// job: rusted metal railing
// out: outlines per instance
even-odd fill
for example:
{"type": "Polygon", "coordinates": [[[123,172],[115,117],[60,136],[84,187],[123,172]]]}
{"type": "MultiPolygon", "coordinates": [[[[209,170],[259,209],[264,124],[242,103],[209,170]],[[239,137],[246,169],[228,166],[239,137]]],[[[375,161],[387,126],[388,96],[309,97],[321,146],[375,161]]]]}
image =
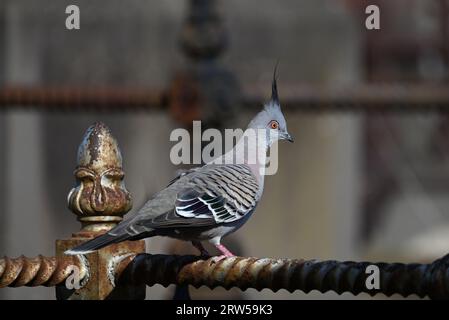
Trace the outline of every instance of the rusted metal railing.
{"type": "MultiPolygon", "coordinates": [[[[197,288],[203,286],[214,288],[219,286],[229,289],[235,287],[242,289],[253,288],[258,290],[269,289],[276,291],[283,289],[290,291],[300,290],[307,293],[313,290],[322,292],[333,291],[340,294],[348,292],[356,295],[363,292],[372,295],[382,293],[388,296],[399,294],[405,297],[413,294],[422,298],[427,296],[437,299],[447,299],[449,295],[449,255],[430,264],[374,263],[364,262],[311,261],[287,259],[263,259],[239,257],[228,258],[220,260],[195,256],[179,256],[140,254],[126,254],[112,257],[107,275],[113,286],[129,284],[139,285],[143,283],[150,286],[157,284],[167,286],[171,284],[184,285],[191,285],[197,288]],[[381,282],[379,289],[368,289],[366,285],[366,268],[371,265],[376,265],[380,271],[381,282]]],[[[63,284],[72,271],[71,266],[76,264],[82,271],[81,280],[85,282],[88,277],[88,270],[85,264],[76,258],[65,257],[60,259],[39,257],[34,259],[21,257],[17,259],[0,259],[0,287],[9,286],[13,287],[26,286],[53,286],[63,284]]]]}
{"type": "Polygon", "coordinates": [[[442,258],[430,264],[419,264],[351,262],[281,259],[234,257],[217,261],[217,258],[204,259],[196,256],[175,256],[140,254],[130,262],[126,260],[126,267],[118,265],[116,272],[121,282],[128,283],[145,283],[150,286],[157,284],[167,286],[171,284],[184,285],[191,285],[197,288],[203,286],[214,288],[219,286],[229,289],[237,287],[243,290],[254,288],[258,290],[269,289],[276,291],[283,289],[293,292],[298,289],[306,293],[315,290],[324,293],[328,291],[333,291],[339,294],[349,292],[355,295],[363,292],[372,295],[382,293],[388,296],[399,294],[405,297],[414,294],[422,298],[428,296],[436,299],[449,298],[449,255],[442,258]],[[366,281],[369,274],[366,273],[367,266],[378,266],[380,278],[379,289],[371,289],[367,286],[366,281]]]}
{"type": "Polygon", "coordinates": [[[131,198],[123,182],[122,158],[117,142],[103,123],[96,123],[88,129],[78,151],[78,165],[75,171],[77,185],[69,192],[68,206],[77,216],[83,227],[70,238],[56,241],[56,257],[19,258],[11,259],[6,257],[0,260],[0,287],[42,286],[57,286],[57,299],[101,299],[122,298],[136,299],[145,297],[145,285],[161,284],[165,286],[171,284],[230,288],[237,287],[242,289],[253,288],[260,290],[266,288],[276,291],[280,289],[324,292],[331,290],[338,293],[349,292],[356,294],[363,292],[373,295],[379,293],[390,295],[396,293],[405,296],[415,294],[420,297],[449,298],[449,255],[429,264],[393,264],[383,263],[291,260],[287,259],[265,259],[237,257],[220,260],[195,256],[173,256],[144,254],[145,248],[144,241],[126,242],[112,245],[85,256],[65,256],[64,251],[84,241],[110,229],[122,220],[122,216],[131,208],[131,198]],[[366,282],[368,275],[366,269],[369,264],[379,267],[380,289],[368,289],[366,282]],[[79,271],[80,289],[66,288],[66,280],[72,273],[75,266],[79,271]]]}

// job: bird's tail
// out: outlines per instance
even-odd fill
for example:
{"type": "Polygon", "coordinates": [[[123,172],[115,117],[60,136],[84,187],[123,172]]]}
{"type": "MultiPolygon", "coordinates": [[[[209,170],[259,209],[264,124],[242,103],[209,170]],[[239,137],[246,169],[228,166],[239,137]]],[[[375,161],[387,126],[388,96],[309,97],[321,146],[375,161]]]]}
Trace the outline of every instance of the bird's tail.
{"type": "Polygon", "coordinates": [[[121,242],[127,240],[131,240],[132,236],[126,233],[119,235],[113,235],[106,233],[75,247],[69,250],[65,251],[65,254],[72,255],[87,254],[107,246],[111,244],[121,242]]]}

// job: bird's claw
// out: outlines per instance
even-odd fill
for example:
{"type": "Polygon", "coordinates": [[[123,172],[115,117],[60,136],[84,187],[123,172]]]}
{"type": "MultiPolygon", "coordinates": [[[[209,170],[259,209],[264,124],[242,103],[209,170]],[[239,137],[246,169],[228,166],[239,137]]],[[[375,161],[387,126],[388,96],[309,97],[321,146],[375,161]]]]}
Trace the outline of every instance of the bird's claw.
{"type": "Polygon", "coordinates": [[[211,262],[213,263],[217,263],[226,258],[228,257],[225,255],[219,255],[221,256],[216,256],[212,257],[212,258],[211,262]]]}

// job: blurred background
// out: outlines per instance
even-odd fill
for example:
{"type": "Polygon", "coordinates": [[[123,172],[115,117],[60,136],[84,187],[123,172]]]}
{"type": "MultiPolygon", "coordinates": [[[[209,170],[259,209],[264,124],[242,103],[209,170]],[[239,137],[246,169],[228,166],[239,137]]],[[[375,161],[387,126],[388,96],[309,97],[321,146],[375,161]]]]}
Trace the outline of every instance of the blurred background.
{"type": "MultiPolygon", "coordinates": [[[[2,0],[0,8],[0,255],[19,256],[54,255],[54,240],[67,238],[80,228],[75,216],[67,209],[66,198],[75,181],[73,174],[78,146],[87,127],[97,120],[107,124],[118,141],[123,155],[125,182],[134,202],[132,213],[152,194],[164,187],[178,168],[170,163],[170,133],[174,128],[191,126],[191,120],[200,119],[209,127],[243,127],[269,97],[273,66],[279,61],[279,93],[290,131],[297,138],[294,144],[279,144],[279,173],[266,179],[264,195],[256,213],[243,228],[224,241],[230,249],[241,255],[258,257],[415,262],[429,262],[447,253],[449,245],[449,117],[441,109],[449,104],[449,0],[429,0],[362,1],[356,0],[211,1],[203,0],[127,0],[66,1],[62,0],[2,0]],[[67,30],[65,9],[71,3],[80,7],[81,25],[80,30],[67,30]],[[380,7],[380,30],[367,30],[365,9],[371,3],[380,7]]],[[[370,298],[366,295],[311,294],[248,290],[244,292],[202,289],[190,291],[193,298],[263,298],[283,299],[370,298]]],[[[54,288],[9,288],[0,290],[0,299],[55,299],[54,288]]],[[[152,253],[197,253],[190,245],[164,238],[147,240],[147,250],[152,253]]],[[[175,287],[155,286],[147,289],[147,299],[171,299],[175,287]]]]}

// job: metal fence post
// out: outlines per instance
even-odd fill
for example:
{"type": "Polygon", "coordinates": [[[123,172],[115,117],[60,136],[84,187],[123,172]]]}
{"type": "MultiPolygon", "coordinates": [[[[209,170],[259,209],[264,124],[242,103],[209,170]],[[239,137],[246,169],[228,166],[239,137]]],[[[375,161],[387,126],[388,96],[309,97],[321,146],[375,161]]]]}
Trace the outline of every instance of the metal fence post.
{"type": "MultiPolygon", "coordinates": [[[[109,129],[103,123],[96,123],[88,129],[78,150],[77,165],[74,174],[78,184],[71,190],[68,196],[68,206],[77,216],[82,225],[82,229],[70,238],[56,241],[56,258],[63,258],[65,251],[85,241],[109,230],[123,219],[123,215],[131,209],[132,205],[131,197],[123,182],[124,174],[122,167],[122,157],[117,142],[111,134],[109,129]]],[[[112,245],[84,256],[79,256],[87,266],[88,274],[83,278],[80,289],[73,283],[67,282],[59,284],[56,288],[57,299],[143,299],[145,295],[145,285],[126,284],[117,286],[110,279],[108,270],[116,257],[133,256],[139,253],[145,252],[145,241],[129,241],[112,245]]],[[[73,280],[69,276],[68,280],[73,280]]]]}

